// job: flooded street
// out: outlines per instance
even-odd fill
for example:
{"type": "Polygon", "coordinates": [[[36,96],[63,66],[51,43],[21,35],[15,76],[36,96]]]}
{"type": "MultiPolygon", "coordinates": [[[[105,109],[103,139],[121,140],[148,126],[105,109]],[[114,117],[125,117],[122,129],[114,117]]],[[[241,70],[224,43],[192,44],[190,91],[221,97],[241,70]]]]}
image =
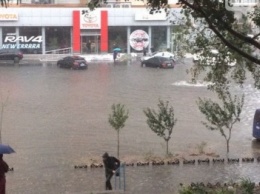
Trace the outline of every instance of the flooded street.
{"type": "MultiPolygon", "coordinates": [[[[215,100],[216,96],[206,89],[206,83],[190,84],[186,71],[192,63],[188,60],[183,64],[177,64],[175,69],[163,69],[141,68],[139,63],[117,64],[104,62],[90,64],[87,70],[79,71],[60,69],[55,65],[25,66],[16,67],[10,66],[0,66],[0,91],[3,99],[8,98],[3,117],[2,142],[11,145],[17,153],[3,156],[9,165],[15,169],[7,174],[7,194],[59,194],[89,193],[93,191],[101,191],[104,187],[104,169],[74,169],[74,165],[82,164],[90,158],[98,158],[106,151],[112,155],[116,155],[116,131],[108,124],[108,117],[111,112],[111,104],[116,103],[124,104],[129,111],[129,116],[125,126],[120,133],[120,157],[155,155],[163,156],[165,152],[164,140],[151,131],[147,125],[143,109],[149,107],[157,109],[158,99],[168,100],[174,108],[177,123],[173,130],[172,137],[169,143],[169,151],[174,155],[181,155],[186,156],[197,151],[197,147],[203,142],[207,143],[204,150],[224,157],[226,152],[226,144],[225,140],[218,131],[209,131],[200,122],[205,118],[199,111],[196,102],[199,97],[208,97],[215,100]]],[[[126,167],[126,190],[131,193],[144,194],[168,194],[177,192],[179,183],[238,180],[242,177],[250,177],[253,182],[260,182],[260,172],[259,165],[256,161],[249,163],[206,165],[130,167],[126,167]]],[[[260,156],[260,143],[253,140],[252,135],[252,121],[255,109],[260,107],[260,91],[254,89],[249,79],[243,90],[235,86],[234,90],[238,93],[245,93],[245,102],[241,122],[235,125],[230,144],[230,154],[231,158],[254,157],[260,156]]]]}

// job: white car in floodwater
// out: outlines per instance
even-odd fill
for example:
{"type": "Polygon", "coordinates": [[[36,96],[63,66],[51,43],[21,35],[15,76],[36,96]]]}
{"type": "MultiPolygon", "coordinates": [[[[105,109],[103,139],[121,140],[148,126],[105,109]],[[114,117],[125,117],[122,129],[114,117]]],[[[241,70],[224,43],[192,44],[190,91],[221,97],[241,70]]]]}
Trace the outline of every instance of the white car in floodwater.
{"type": "MultiPolygon", "coordinates": [[[[219,51],[215,49],[211,49],[213,50],[210,50],[210,52],[212,56],[210,57],[205,57],[200,54],[202,53],[197,53],[193,55],[193,62],[195,63],[199,61],[199,60],[201,61],[206,60],[206,64],[210,66],[210,65],[214,65],[216,60],[216,57],[219,53],[219,51]]],[[[230,65],[231,67],[236,65],[236,60],[233,60],[233,61],[229,59],[229,56],[227,56],[225,60],[229,67],[230,65]]]]}
{"type": "Polygon", "coordinates": [[[164,52],[155,52],[153,53],[149,56],[144,56],[141,58],[141,62],[142,61],[146,60],[155,56],[158,56],[168,58],[173,60],[174,62],[174,56],[175,58],[174,54],[171,53],[166,51],[162,51],[164,52]]]}

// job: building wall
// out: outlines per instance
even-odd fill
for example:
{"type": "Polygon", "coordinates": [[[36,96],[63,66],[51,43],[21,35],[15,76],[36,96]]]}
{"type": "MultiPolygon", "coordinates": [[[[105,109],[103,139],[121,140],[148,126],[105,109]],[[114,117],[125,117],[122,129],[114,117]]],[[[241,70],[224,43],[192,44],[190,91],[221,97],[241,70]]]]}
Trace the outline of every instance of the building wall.
{"type": "MultiPolygon", "coordinates": [[[[51,8],[53,9],[45,8],[11,8],[13,9],[0,8],[0,14],[7,13],[18,13],[18,21],[0,21],[0,26],[73,26],[72,15],[73,10],[81,10],[84,8],[51,8]]],[[[146,9],[142,8],[134,8],[126,9],[116,8],[114,9],[99,9],[108,11],[108,26],[130,26],[132,25],[137,26],[141,26],[145,25],[150,26],[171,26],[169,20],[148,20],[150,19],[144,20],[138,20],[140,21],[135,20],[135,14],[147,14],[146,9]]],[[[175,11],[180,12],[181,8],[176,8],[175,11]]]]}
{"type": "MultiPolygon", "coordinates": [[[[101,27],[96,29],[87,28],[81,29],[75,25],[80,20],[79,16],[75,19],[75,14],[79,15],[85,12],[88,8],[45,8],[41,7],[37,8],[30,8],[26,7],[22,8],[11,8],[13,9],[0,8],[0,47],[3,43],[7,46],[6,35],[19,37],[24,40],[18,40],[17,46],[22,42],[25,46],[27,40],[31,37],[42,36],[43,41],[40,47],[37,47],[37,51],[32,52],[43,53],[48,51],[72,46],[75,52],[81,52],[84,50],[84,46],[89,40],[94,41],[97,49],[96,52],[109,52],[113,46],[114,43],[121,44],[122,46],[128,53],[132,51],[129,44],[129,38],[131,33],[136,30],[141,30],[147,33],[150,38],[150,42],[148,49],[154,48],[163,49],[170,48],[170,40],[172,24],[169,21],[173,18],[166,17],[166,13],[153,14],[149,14],[145,8],[134,8],[124,9],[120,8],[110,9],[98,9],[96,10],[106,14],[102,16],[101,24],[104,24],[104,19],[106,20],[106,24],[101,27]],[[5,20],[5,15],[15,15],[15,20],[5,20]]],[[[173,9],[180,14],[181,9],[173,9]]],[[[93,25],[91,23],[87,25],[93,25]]]]}

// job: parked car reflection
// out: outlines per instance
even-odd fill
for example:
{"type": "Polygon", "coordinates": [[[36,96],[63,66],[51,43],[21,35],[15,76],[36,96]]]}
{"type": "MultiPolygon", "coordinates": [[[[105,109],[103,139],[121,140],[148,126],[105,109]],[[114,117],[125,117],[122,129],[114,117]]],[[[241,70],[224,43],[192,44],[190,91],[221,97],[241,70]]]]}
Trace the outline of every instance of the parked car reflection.
{"type": "Polygon", "coordinates": [[[86,61],[83,57],[77,56],[68,56],[66,57],[65,57],[57,61],[57,66],[59,66],[61,68],[80,69],[87,69],[88,67],[88,65],[86,61]]]}
{"type": "Polygon", "coordinates": [[[163,68],[174,68],[175,64],[175,62],[171,59],[159,56],[155,56],[150,58],[149,58],[145,60],[141,61],[141,65],[142,67],[146,67],[163,68]]]}

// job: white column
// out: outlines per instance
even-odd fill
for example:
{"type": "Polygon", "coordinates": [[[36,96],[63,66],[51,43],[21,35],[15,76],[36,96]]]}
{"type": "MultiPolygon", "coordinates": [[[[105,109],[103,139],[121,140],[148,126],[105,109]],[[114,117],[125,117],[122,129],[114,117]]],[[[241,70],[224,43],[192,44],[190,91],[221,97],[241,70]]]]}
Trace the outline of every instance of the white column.
{"type": "MultiPolygon", "coordinates": [[[[20,36],[19,35],[19,27],[16,27],[15,30],[16,37],[20,36]]],[[[16,41],[16,45],[18,49],[19,41],[16,41]]]]}
{"type": "Polygon", "coordinates": [[[2,29],[4,28],[0,27],[0,50],[2,48],[3,40],[2,42],[3,38],[3,36],[2,29]]]}
{"type": "Polygon", "coordinates": [[[170,49],[171,47],[171,30],[170,26],[167,26],[167,38],[166,42],[167,46],[167,49],[170,49]]]}
{"type": "MultiPolygon", "coordinates": [[[[71,26],[70,31],[70,38],[71,36],[70,40],[71,40],[70,44],[71,50],[71,54],[73,54],[73,30],[71,26]]],[[[81,35],[80,34],[80,36],[81,36],[81,35]]]]}
{"type": "Polygon", "coordinates": [[[46,48],[46,40],[45,31],[45,27],[42,27],[41,29],[42,39],[43,43],[42,41],[42,54],[45,54],[46,48]]]}
{"type": "Polygon", "coordinates": [[[129,26],[127,26],[127,54],[130,54],[131,49],[130,46],[130,42],[129,38],[130,38],[131,27],[129,26]]]}
{"type": "Polygon", "coordinates": [[[153,46],[152,43],[153,45],[152,38],[152,29],[150,25],[148,28],[149,42],[150,40],[150,42],[148,46],[148,51],[146,52],[150,53],[151,51],[151,47],[153,46]]]}

